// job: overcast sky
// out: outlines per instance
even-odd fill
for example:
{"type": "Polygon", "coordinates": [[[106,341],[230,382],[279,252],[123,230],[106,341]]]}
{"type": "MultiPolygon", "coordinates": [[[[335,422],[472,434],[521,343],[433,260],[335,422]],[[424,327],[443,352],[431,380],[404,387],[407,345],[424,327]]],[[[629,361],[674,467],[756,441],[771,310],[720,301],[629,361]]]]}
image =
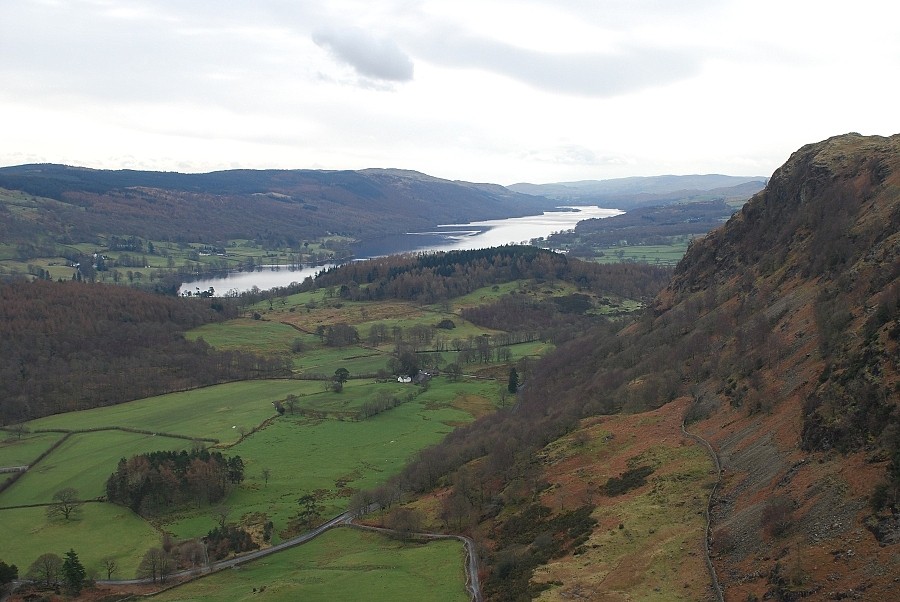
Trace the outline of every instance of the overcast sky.
{"type": "Polygon", "coordinates": [[[713,173],[767,176],[801,145],[850,131],[886,135],[900,132],[900,6],[893,0],[247,0],[1,0],[0,5],[0,165],[46,162],[85,166],[197,172],[236,168],[356,169],[375,166],[411,169],[446,178],[499,183],[565,181],[643,175],[713,173]]]}

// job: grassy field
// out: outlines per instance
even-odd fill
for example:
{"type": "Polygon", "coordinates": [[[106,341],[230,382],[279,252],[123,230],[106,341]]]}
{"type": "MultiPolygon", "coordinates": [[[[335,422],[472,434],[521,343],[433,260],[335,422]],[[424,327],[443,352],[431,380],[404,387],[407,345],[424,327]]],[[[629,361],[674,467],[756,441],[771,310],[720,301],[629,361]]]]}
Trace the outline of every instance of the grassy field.
{"type": "Polygon", "coordinates": [[[593,258],[592,260],[602,263],[620,263],[627,261],[674,266],[682,259],[690,242],[683,242],[675,242],[669,245],[648,245],[620,246],[597,249],[602,252],[603,256],[593,258]]]}
{"type": "MultiPolygon", "coordinates": [[[[226,500],[236,522],[241,516],[264,515],[275,523],[276,531],[281,530],[298,509],[297,500],[303,494],[321,490],[320,501],[325,516],[333,516],[346,509],[348,500],[353,491],[376,486],[395,473],[419,450],[442,439],[455,425],[472,421],[471,413],[452,407],[452,402],[463,394],[465,385],[436,383],[412,401],[363,421],[311,420],[288,414],[229,449],[228,454],[240,455],[245,463],[245,482],[226,500]],[[263,477],[263,469],[269,470],[268,482],[263,477]]],[[[206,533],[214,524],[210,508],[175,515],[165,523],[165,529],[182,538],[206,533]]],[[[480,382],[469,393],[476,396],[486,386],[480,382]]],[[[396,390],[399,385],[388,383],[378,386],[396,390]]],[[[301,405],[308,406],[311,397],[301,399],[301,405]]],[[[341,395],[351,396],[352,391],[346,390],[341,395]]]]}
{"type": "Polygon", "coordinates": [[[268,354],[289,352],[294,339],[305,336],[288,325],[270,321],[254,320],[250,318],[240,318],[224,323],[215,323],[202,326],[187,333],[186,338],[193,341],[201,337],[212,346],[222,350],[239,349],[268,354]]]}
{"type": "Polygon", "coordinates": [[[151,525],[127,509],[107,503],[90,503],[82,506],[80,518],[73,520],[47,520],[44,507],[6,510],[0,510],[0,520],[3,524],[2,548],[0,558],[9,564],[17,564],[21,577],[32,562],[43,553],[52,552],[62,557],[70,548],[75,550],[87,570],[100,569],[102,559],[106,557],[115,558],[120,566],[116,578],[130,578],[134,576],[138,564],[146,549],[159,544],[160,535],[151,525]]]}
{"type": "Polygon", "coordinates": [[[0,467],[29,465],[37,457],[63,436],[58,433],[32,433],[24,434],[20,439],[10,433],[4,433],[7,438],[0,441],[0,467]]]}
{"type": "Polygon", "coordinates": [[[263,597],[267,600],[346,601],[387,602],[408,601],[463,602],[469,599],[464,588],[464,552],[461,543],[454,541],[436,541],[425,544],[404,543],[379,535],[346,528],[332,529],[308,544],[244,565],[241,569],[223,571],[162,593],[151,599],[161,602],[191,601],[248,600],[263,597]]]}
{"type": "MultiPolygon", "coordinates": [[[[252,526],[263,517],[276,523],[273,541],[280,541],[283,529],[298,510],[297,500],[303,493],[318,491],[323,518],[343,512],[353,491],[376,486],[398,471],[417,451],[440,440],[456,426],[494,408],[497,382],[482,380],[451,382],[436,378],[427,391],[394,382],[350,381],[342,393],[325,392],[320,381],[275,381],[235,383],[42,419],[28,425],[32,428],[89,428],[106,425],[133,426],[200,437],[217,436],[232,445],[238,437],[229,424],[235,416],[261,421],[274,415],[269,399],[283,399],[289,392],[298,395],[297,407],[337,412],[351,410],[385,390],[404,399],[409,392],[420,392],[415,399],[364,421],[312,420],[288,413],[226,450],[226,455],[240,455],[245,461],[245,481],[226,499],[230,521],[252,526]],[[266,411],[257,415],[259,405],[266,411]]],[[[0,507],[51,502],[53,493],[64,487],[76,487],[82,500],[103,495],[105,482],[120,458],[148,451],[191,447],[189,440],[111,430],[74,434],[0,496],[0,507]]],[[[6,510],[2,516],[11,533],[32,533],[34,537],[22,538],[1,557],[25,567],[44,551],[64,552],[71,547],[80,553],[102,547],[123,566],[134,567],[147,548],[158,543],[158,532],[147,523],[116,505],[92,503],[84,505],[81,517],[71,522],[48,521],[44,508],[6,510]],[[120,537],[128,539],[110,547],[100,543],[113,536],[108,532],[110,516],[123,525],[120,537]]],[[[202,536],[214,526],[213,508],[185,509],[156,525],[179,538],[202,536]]],[[[20,440],[5,441],[0,448],[0,457],[11,465],[29,462],[62,436],[58,433],[29,433],[20,440]]]]}
{"type": "MultiPolygon", "coordinates": [[[[436,305],[430,309],[394,301],[368,303],[324,302],[323,292],[305,293],[289,297],[292,301],[284,306],[276,302],[273,309],[266,309],[268,301],[257,305],[263,316],[262,321],[243,318],[222,323],[203,326],[188,333],[189,338],[201,337],[215,347],[260,352],[270,351],[287,352],[298,338],[303,346],[303,352],[293,354],[293,369],[300,374],[318,374],[331,375],[339,368],[345,368],[353,375],[374,374],[387,367],[394,344],[384,344],[376,348],[363,344],[340,347],[325,347],[318,336],[311,334],[318,326],[346,322],[354,323],[362,340],[366,340],[373,325],[382,323],[389,331],[395,327],[406,329],[416,326],[433,326],[444,319],[451,319],[456,327],[449,330],[438,330],[436,335],[449,347],[452,340],[497,333],[492,330],[476,326],[455,314],[440,310],[436,305]],[[303,307],[302,303],[317,300],[312,309],[303,307]]],[[[466,304],[485,303],[515,288],[505,286],[496,291],[487,287],[467,297],[466,304]]],[[[526,344],[512,347],[513,359],[547,352],[547,344],[526,344]]],[[[564,286],[534,292],[542,297],[571,291],[564,286]]],[[[444,364],[456,361],[456,352],[446,351],[442,353],[444,364]]]]}
{"type": "Polygon", "coordinates": [[[63,488],[72,487],[78,491],[80,499],[93,499],[105,495],[105,481],[115,469],[118,460],[123,457],[127,458],[137,454],[157,450],[177,450],[189,448],[192,443],[188,440],[137,434],[119,431],[102,431],[72,435],[42,461],[31,469],[12,486],[0,494],[0,506],[9,506],[52,502],[53,493],[63,488]]]}
{"type": "Polygon", "coordinates": [[[30,422],[28,426],[32,429],[83,429],[112,426],[128,427],[195,437],[215,438],[224,443],[237,441],[241,427],[249,430],[276,414],[272,401],[283,399],[289,394],[302,395],[321,390],[321,384],[316,382],[293,380],[259,380],[231,383],[154,397],[118,405],[51,416],[30,422]]]}

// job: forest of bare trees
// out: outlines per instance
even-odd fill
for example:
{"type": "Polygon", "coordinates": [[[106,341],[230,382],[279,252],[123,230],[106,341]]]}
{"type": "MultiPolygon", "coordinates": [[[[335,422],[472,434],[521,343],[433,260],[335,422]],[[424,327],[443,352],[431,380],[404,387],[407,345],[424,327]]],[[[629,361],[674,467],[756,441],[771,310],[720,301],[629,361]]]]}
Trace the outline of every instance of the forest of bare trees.
{"type": "Polygon", "coordinates": [[[217,351],[201,340],[191,341],[184,339],[183,332],[193,327],[234,316],[233,308],[216,300],[167,298],[120,286],[67,282],[13,280],[0,283],[0,396],[0,425],[18,422],[49,414],[112,404],[153,395],[238,379],[284,376],[289,373],[289,360],[281,357],[267,357],[239,351],[217,351]],[[216,303],[219,311],[210,308],[216,303]]]}

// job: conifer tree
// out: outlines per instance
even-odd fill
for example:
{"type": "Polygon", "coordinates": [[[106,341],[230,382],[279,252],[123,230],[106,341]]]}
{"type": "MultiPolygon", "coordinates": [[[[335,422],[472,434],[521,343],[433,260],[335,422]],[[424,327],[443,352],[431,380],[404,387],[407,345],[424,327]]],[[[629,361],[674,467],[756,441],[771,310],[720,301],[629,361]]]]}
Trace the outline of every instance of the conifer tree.
{"type": "Polygon", "coordinates": [[[519,381],[517,370],[514,366],[510,371],[509,375],[508,388],[509,393],[514,394],[518,391],[519,381]]]}
{"type": "Polygon", "coordinates": [[[70,549],[65,555],[62,566],[62,578],[66,589],[72,596],[79,596],[87,578],[85,569],[74,550],[70,549]]]}

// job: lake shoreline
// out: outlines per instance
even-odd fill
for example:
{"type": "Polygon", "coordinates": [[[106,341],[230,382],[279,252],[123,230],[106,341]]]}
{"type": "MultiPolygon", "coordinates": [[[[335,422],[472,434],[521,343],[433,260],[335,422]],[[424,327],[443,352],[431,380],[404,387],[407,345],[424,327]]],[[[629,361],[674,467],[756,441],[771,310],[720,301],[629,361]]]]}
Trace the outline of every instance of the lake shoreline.
{"type": "MultiPolygon", "coordinates": [[[[495,247],[507,244],[531,244],[532,240],[541,239],[555,232],[572,229],[582,220],[610,217],[624,213],[620,210],[590,206],[572,207],[564,206],[537,215],[471,222],[466,224],[445,224],[424,232],[410,232],[352,244],[353,257],[346,261],[358,261],[397,254],[422,253],[495,247]]],[[[195,294],[213,289],[213,296],[230,296],[253,290],[266,290],[302,282],[308,277],[314,277],[320,272],[345,262],[341,261],[299,268],[289,265],[272,264],[253,271],[233,271],[224,276],[203,278],[182,283],[179,288],[179,295],[195,294]]]]}

